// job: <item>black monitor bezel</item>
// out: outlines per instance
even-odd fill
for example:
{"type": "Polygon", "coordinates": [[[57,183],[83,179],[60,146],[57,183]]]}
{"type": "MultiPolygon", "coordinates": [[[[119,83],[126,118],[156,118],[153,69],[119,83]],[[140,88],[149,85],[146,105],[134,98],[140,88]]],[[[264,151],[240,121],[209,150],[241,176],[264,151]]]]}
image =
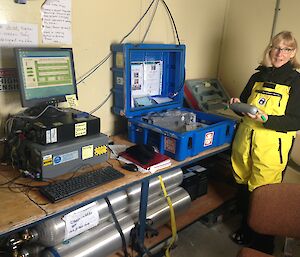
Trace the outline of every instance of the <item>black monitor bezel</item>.
{"type": "Polygon", "coordinates": [[[78,99],[78,93],[76,80],[75,73],[74,62],[73,49],[71,48],[66,48],[44,47],[16,47],[18,48],[14,48],[14,54],[15,54],[18,77],[19,89],[22,107],[32,107],[40,105],[55,105],[61,102],[66,102],[66,95],[59,95],[55,96],[31,99],[26,99],[25,94],[25,88],[23,76],[23,72],[21,63],[21,59],[20,52],[23,51],[30,51],[34,52],[41,51],[66,51],[70,52],[71,65],[73,80],[74,91],[77,99],[78,99]]]}

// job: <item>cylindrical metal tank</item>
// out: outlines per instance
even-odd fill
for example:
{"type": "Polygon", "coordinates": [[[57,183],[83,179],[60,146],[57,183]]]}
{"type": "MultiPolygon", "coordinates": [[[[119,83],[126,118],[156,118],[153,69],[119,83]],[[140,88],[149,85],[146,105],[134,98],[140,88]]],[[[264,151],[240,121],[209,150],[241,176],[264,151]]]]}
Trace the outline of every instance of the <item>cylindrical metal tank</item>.
{"type": "MultiPolygon", "coordinates": [[[[179,168],[162,175],[162,178],[164,182],[166,189],[169,190],[173,188],[177,187],[182,183],[183,179],[183,174],[182,170],[179,168]]],[[[128,197],[128,202],[131,203],[136,202],[140,200],[141,190],[141,184],[137,184],[127,189],[126,190],[128,197]]],[[[150,179],[149,184],[148,199],[150,199],[154,196],[160,194],[161,190],[160,179],[157,177],[154,178],[150,179]]]]}
{"type": "MultiPolygon", "coordinates": [[[[179,187],[169,191],[169,194],[172,201],[172,205],[174,209],[175,214],[178,215],[183,212],[187,210],[190,206],[191,204],[191,200],[190,196],[183,188],[179,187]],[[174,190],[174,194],[172,197],[172,191],[174,190]]],[[[170,212],[169,207],[167,203],[167,201],[165,201],[165,202],[148,210],[147,213],[147,219],[151,219],[155,228],[157,228],[167,223],[170,219],[170,212]]]]}
{"type": "MultiPolygon", "coordinates": [[[[34,241],[46,246],[53,246],[59,244],[65,240],[65,226],[66,228],[65,222],[62,218],[64,216],[60,216],[45,221],[39,224],[35,227],[30,230],[34,237],[34,241]]],[[[123,191],[121,191],[111,195],[108,197],[116,214],[122,213],[127,210],[128,203],[127,202],[127,194],[123,191]]],[[[99,214],[99,225],[105,221],[110,217],[110,213],[106,201],[102,199],[96,202],[96,208],[99,214]]]]}
{"type": "MultiPolygon", "coordinates": [[[[148,216],[150,212],[152,216],[152,210],[158,210],[164,207],[169,205],[167,205],[167,201],[162,193],[149,200],[147,204],[147,216],[148,216]]],[[[170,197],[173,204],[174,207],[176,203],[176,202],[180,200],[185,197],[186,197],[186,192],[183,188],[179,187],[177,187],[170,190],[168,190],[168,194],[170,197]]],[[[129,205],[128,210],[135,222],[138,221],[139,211],[139,203],[135,203],[134,205],[129,205]]],[[[178,211],[177,209],[182,207],[180,207],[176,205],[176,210],[178,213],[179,209],[178,211]]],[[[188,200],[188,198],[185,199],[188,200]]]]}
{"type": "Polygon", "coordinates": [[[40,257],[42,252],[45,248],[45,246],[43,246],[36,244],[29,244],[31,245],[27,245],[21,249],[18,253],[17,257],[40,257]]]}
{"type": "MultiPolygon", "coordinates": [[[[47,249],[42,253],[42,257],[54,257],[58,256],[63,257],[106,257],[110,255],[114,252],[122,248],[122,242],[121,237],[115,226],[114,222],[106,222],[85,232],[63,243],[53,247],[47,249]]],[[[117,218],[121,227],[127,244],[128,244],[131,230],[134,226],[133,221],[128,213],[124,214],[117,218]]]]}

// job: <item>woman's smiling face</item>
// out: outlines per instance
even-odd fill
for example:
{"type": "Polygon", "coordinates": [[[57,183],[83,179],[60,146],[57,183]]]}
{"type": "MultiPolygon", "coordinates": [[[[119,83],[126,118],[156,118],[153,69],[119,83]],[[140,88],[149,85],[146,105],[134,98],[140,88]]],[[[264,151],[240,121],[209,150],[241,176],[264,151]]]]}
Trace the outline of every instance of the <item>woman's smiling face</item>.
{"type": "Polygon", "coordinates": [[[287,45],[282,42],[280,42],[280,43],[271,47],[270,56],[272,66],[278,68],[285,64],[292,58],[295,56],[295,49],[294,49],[287,45]]]}

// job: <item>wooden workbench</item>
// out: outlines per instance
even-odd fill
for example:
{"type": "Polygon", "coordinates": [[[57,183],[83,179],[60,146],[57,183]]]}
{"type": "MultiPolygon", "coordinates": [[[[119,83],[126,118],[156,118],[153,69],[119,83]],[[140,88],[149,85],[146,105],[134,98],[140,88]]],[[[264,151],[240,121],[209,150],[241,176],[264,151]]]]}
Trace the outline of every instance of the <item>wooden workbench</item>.
{"type": "MultiPolygon", "coordinates": [[[[0,166],[0,182],[2,186],[0,196],[0,237],[23,229],[34,225],[42,220],[71,211],[89,203],[104,197],[109,194],[119,191],[142,181],[167,172],[178,167],[182,167],[191,164],[207,157],[226,150],[230,148],[229,143],[224,145],[205,151],[193,157],[188,158],[180,163],[172,159],[172,166],[159,171],[154,174],[149,173],[145,174],[127,171],[121,168],[118,161],[110,159],[106,162],[95,166],[95,168],[110,165],[122,172],[125,176],[112,182],[106,184],[79,194],[63,201],[54,204],[49,202],[36,190],[32,190],[21,192],[15,188],[8,188],[6,183],[19,175],[19,172],[8,166],[0,166]]],[[[193,222],[203,215],[216,208],[229,199],[233,197],[234,192],[223,185],[210,184],[206,195],[194,201],[191,208],[177,218],[178,230],[193,222]]],[[[170,236],[170,230],[167,226],[161,230],[160,237],[154,238],[146,242],[149,247],[170,236]]],[[[32,181],[31,179],[22,177],[15,180],[14,182],[30,185],[42,185],[44,182],[32,181]]],[[[130,145],[130,143],[123,137],[118,136],[113,138],[114,144],[123,144],[130,145]]],[[[73,174],[66,174],[62,177],[66,178],[73,174]]]]}

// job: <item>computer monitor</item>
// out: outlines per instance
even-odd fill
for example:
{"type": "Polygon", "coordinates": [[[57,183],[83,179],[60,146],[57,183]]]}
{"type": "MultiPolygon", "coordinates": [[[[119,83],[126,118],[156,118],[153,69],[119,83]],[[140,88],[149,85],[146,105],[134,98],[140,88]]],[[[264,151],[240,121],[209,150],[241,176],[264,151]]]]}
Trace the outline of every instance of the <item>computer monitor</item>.
{"type": "Polygon", "coordinates": [[[67,101],[66,99],[66,95],[75,95],[78,99],[76,83],[73,56],[72,48],[40,48],[14,48],[19,78],[19,84],[22,106],[27,107],[54,105],[58,103],[67,101]]]}

